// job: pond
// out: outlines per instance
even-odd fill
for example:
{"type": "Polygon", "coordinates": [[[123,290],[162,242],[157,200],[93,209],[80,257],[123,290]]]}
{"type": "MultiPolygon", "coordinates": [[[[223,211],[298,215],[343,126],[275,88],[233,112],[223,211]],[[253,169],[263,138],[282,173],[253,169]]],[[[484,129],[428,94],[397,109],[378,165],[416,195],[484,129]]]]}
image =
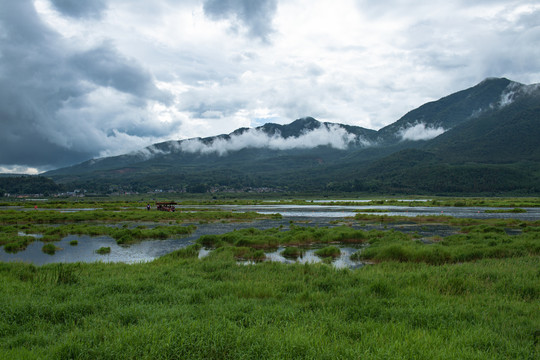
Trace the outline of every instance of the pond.
{"type": "MultiPolygon", "coordinates": [[[[93,262],[97,261],[134,263],[150,261],[166,254],[194,243],[201,235],[212,234],[222,234],[233,230],[253,227],[261,229],[266,229],[282,226],[283,230],[289,229],[291,221],[300,226],[336,226],[343,222],[359,229],[395,229],[404,232],[416,232],[422,237],[436,236],[447,236],[455,233],[456,229],[446,225],[388,224],[376,224],[362,225],[348,218],[363,210],[368,210],[371,215],[375,209],[382,210],[381,215],[403,215],[407,216],[428,215],[447,215],[462,218],[511,218],[534,221],[540,219],[540,208],[527,208],[525,213],[484,213],[494,208],[440,207],[375,206],[309,205],[279,205],[269,204],[250,206],[239,205],[207,206],[199,206],[208,210],[208,208],[238,211],[242,212],[253,211],[263,214],[281,213],[284,218],[280,220],[260,220],[247,222],[194,224],[198,227],[195,232],[188,236],[162,240],[149,240],[127,246],[119,246],[114,239],[106,236],[95,237],[71,235],[54,244],[61,249],[51,256],[40,251],[44,243],[38,240],[29,245],[26,250],[13,254],[0,250],[0,261],[17,261],[28,262],[38,265],[60,262],[93,262]],[[103,255],[97,254],[96,250],[102,247],[111,247],[111,253],[103,255]],[[69,245],[72,240],[77,240],[77,245],[69,245]]],[[[350,262],[349,256],[353,252],[349,245],[341,247],[342,256],[334,261],[336,267],[354,267],[362,264],[350,262]]],[[[268,253],[267,257],[274,261],[289,262],[279,254],[283,250],[279,248],[277,252],[268,253]]],[[[299,262],[320,261],[318,257],[308,251],[299,262]]],[[[198,206],[185,206],[192,209],[198,206]]],[[[176,208],[181,211],[182,206],[176,208]]]]}

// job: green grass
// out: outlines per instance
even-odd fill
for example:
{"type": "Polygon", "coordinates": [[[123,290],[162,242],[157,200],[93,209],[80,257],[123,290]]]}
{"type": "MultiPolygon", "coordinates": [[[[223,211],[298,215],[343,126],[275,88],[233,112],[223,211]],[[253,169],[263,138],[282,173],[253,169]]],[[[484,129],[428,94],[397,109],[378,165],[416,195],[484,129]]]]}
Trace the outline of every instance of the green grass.
{"type": "Polygon", "coordinates": [[[293,246],[289,246],[284,249],[281,253],[282,256],[286,258],[292,259],[296,259],[303,256],[305,254],[305,250],[301,248],[293,246]]]}
{"type": "Polygon", "coordinates": [[[110,254],[111,250],[111,248],[109,247],[100,247],[100,248],[96,250],[96,253],[101,255],[110,254]]]}
{"type": "Polygon", "coordinates": [[[4,250],[9,253],[15,253],[19,251],[25,250],[29,244],[35,241],[35,238],[30,236],[19,236],[16,234],[4,234],[0,233],[0,245],[4,245],[4,250]]]}
{"type": "Polygon", "coordinates": [[[263,215],[252,212],[219,211],[203,209],[195,209],[187,211],[166,212],[162,211],[147,211],[143,209],[119,209],[99,209],[91,211],[61,212],[52,210],[32,211],[0,210],[0,225],[29,224],[44,224],[77,223],[92,222],[96,223],[139,222],[166,222],[173,221],[178,223],[202,221],[248,221],[258,219],[280,219],[281,215],[277,214],[267,215],[263,215]]]}
{"type": "Polygon", "coordinates": [[[536,227],[531,231],[525,231],[518,235],[507,235],[503,227],[485,225],[463,227],[462,233],[449,236],[439,241],[425,243],[412,236],[393,231],[386,232],[383,236],[370,238],[368,242],[370,246],[352,255],[351,260],[368,260],[378,262],[387,261],[410,262],[422,262],[434,265],[449,263],[460,263],[490,258],[496,258],[500,259],[527,256],[540,256],[540,239],[536,227]]]}
{"type": "Polygon", "coordinates": [[[504,209],[486,210],[483,212],[487,213],[526,213],[527,211],[527,210],[520,208],[514,208],[512,209],[504,209]]]}
{"type": "Polygon", "coordinates": [[[32,236],[20,236],[15,232],[11,232],[11,228],[18,229],[26,233],[39,234],[43,235],[38,240],[45,242],[56,242],[69,235],[83,235],[96,236],[105,235],[114,238],[118,244],[130,244],[149,239],[165,239],[173,237],[189,235],[196,229],[196,225],[165,225],[159,224],[149,228],[145,226],[140,226],[129,228],[127,223],[120,227],[89,224],[84,223],[82,224],[73,224],[50,226],[52,225],[34,224],[29,224],[14,226],[10,226],[5,233],[0,228],[0,245],[4,245],[5,252],[15,252],[25,250],[26,246],[37,239],[32,236]]]}
{"type": "Polygon", "coordinates": [[[363,243],[367,238],[368,232],[361,230],[356,230],[350,227],[342,226],[333,228],[321,227],[303,227],[291,224],[289,231],[280,231],[280,228],[274,228],[263,230],[253,228],[243,229],[220,235],[203,235],[198,239],[198,243],[204,246],[215,248],[225,246],[244,246],[262,249],[269,249],[276,248],[281,245],[304,245],[324,243],[363,243]]]}
{"type": "MultiPolygon", "coordinates": [[[[444,218],[460,232],[455,235],[428,239],[394,230],[356,230],[349,227],[321,228],[292,225],[287,231],[277,228],[267,230],[245,229],[218,236],[202,237],[199,243],[173,252],[149,263],[129,264],[99,262],[37,266],[23,263],[0,263],[0,359],[537,359],[540,355],[540,228],[537,223],[507,220],[475,221],[444,218]],[[325,264],[287,264],[264,262],[264,250],[284,246],[293,253],[302,245],[322,244],[326,249],[348,242],[367,244],[355,256],[375,263],[355,270],[337,269],[325,264]],[[201,246],[215,247],[208,256],[198,259],[201,246]],[[512,228],[516,235],[508,235],[507,228],[512,228]]],[[[19,236],[18,232],[43,234],[53,238],[65,233],[101,233],[100,221],[88,220],[54,226],[38,217],[34,221],[0,225],[0,242],[5,247],[31,237],[19,236]]],[[[102,226],[134,238],[151,228],[147,226],[132,227],[132,223],[118,222],[117,226],[102,226]]]]}
{"type": "MultiPolygon", "coordinates": [[[[28,208],[33,208],[37,205],[40,209],[92,208],[104,210],[139,210],[149,203],[154,207],[155,201],[175,201],[180,205],[226,205],[230,204],[241,205],[256,205],[272,203],[280,204],[313,205],[313,200],[328,199],[327,201],[316,203],[322,205],[359,206],[359,202],[345,200],[362,199],[370,200],[360,205],[379,206],[384,205],[409,206],[413,207],[420,206],[480,207],[506,207],[511,208],[540,207],[540,198],[536,197],[471,197],[405,196],[384,196],[361,193],[331,193],[323,195],[319,192],[312,194],[259,194],[244,194],[238,193],[227,196],[222,193],[218,199],[206,194],[199,194],[167,195],[167,198],[156,198],[157,194],[148,197],[139,195],[125,196],[102,197],[98,198],[92,197],[77,199],[49,199],[45,202],[13,199],[4,198],[0,206],[22,206],[28,208]],[[330,199],[345,199],[336,202],[330,199]]],[[[157,211],[150,211],[149,214],[157,211]]]]}
{"type": "Polygon", "coordinates": [[[329,246],[317,250],[313,253],[318,256],[322,258],[336,258],[336,257],[340,256],[341,252],[339,248],[335,246],[329,246]]]}
{"type": "MultiPolygon", "coordinates": [[[[210,211],[206,209],[197,209],[186,212],[173,212],[149,211],[125,204],[121,207],[113,207],[107,203],[90,204],[101,208],[97,210],[66,213],[51,210],[31,211],[0,210],[0,246],[4,246],[4,250],[8,252],[18,252],[24,249],[37,238],[28,236],[18,236],[19,231],[28,234],[38,234],[42,236],[40,240],[44,242],[56,242],[69,235],[110,236],[116,240],[118,244],[130,244],[149,239],[165,239],[173,237],[187,235],[193,232],[197,227],[192,222],[215,222],[252,221],[258,219],[278,219],[282,216],[278,214],[268,215],[262,215],[252,212],[243,213],[228,211],[210,211]],[[141,222],[149,224],[149,226],[133,226],[141,222]]],[[[54,203],[46,205],[54,207],[62,204],[54,203]]]]}
{"type": "Polygon", "coordinates": [[[56,247],[54,244],[50,243],[45,243],[47,244],[43,245],[42,250],[44,253],[51,255],[55,254],[56,251],[60,249],[61,248],[56,247]]]}
{"type": "Polygon", "coordinates": [[[456,218],[451,216],[441,215],[421,215],[412,217],[408,216],[391,216],[384,214],[382,215],[366,214],[357,213],[354,218],[357,221],[364,223],[372,223],[389,224],[404,223],[427,224],[447,224],[451,226],[462,226],[485,225],[504,226],[508,228],[518,228],[530,226],[536,227],[540,227],[540,220],[530,221],[525,221],[517,219],[507,219],[501,218],[483,219],[461,218],[456,218]]]}
{"type": "Polygon", "coordinates": [[[301,358],[320,359],[348,358],[377,359],[532,359],[537,357],[539,349],[535,337],[540,327],[538,302],[540,294],[539,258],[529,256],[506,259],[487,259],[469,263],[434,266],[422,263],[390,262],[355,270],[337,270],[325,265],[288,265],[271,263],[243,266],[237,265],[231,252],[221,251],[199,261],[195,252],[185,251],[178,256],[168,256],[147,264],[62,264],[39,267],[25,264],[0,264],[0,358],[59,359],[234,359],[244,358],[285,359],[301,358]]]}

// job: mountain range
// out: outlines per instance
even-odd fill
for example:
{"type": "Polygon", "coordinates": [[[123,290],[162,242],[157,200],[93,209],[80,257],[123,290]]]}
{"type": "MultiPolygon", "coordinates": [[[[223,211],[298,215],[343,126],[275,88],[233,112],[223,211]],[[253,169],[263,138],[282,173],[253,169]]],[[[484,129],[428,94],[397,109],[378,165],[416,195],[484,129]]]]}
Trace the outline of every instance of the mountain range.
{"type": "Polygon", "coordinates": [[[253,188],[275,191],[350,191],[400,193],[453,194],[540,194],[540,84],[525,85],[502,78],[489,78],[474,86],[421,106],[409,112],[395,122],[377,131],[355,126],[322,122],[310,117],[299,119],[287,125],[269,123],[256,128],[240,128],[227,135],[158,143],[129,154],[90,160],[73,166],[51,171],[43,175],[59,183],[71,186],[104,191],[118,188],[141,191],[156,189],[199,192],[214,190],[232,191],[253,188]]]}

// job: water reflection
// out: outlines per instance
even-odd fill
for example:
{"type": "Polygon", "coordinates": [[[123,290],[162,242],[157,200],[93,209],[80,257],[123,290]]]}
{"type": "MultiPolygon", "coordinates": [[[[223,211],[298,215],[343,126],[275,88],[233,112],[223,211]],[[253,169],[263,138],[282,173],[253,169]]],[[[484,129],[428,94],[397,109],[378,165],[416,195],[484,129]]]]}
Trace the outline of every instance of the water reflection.
{"type": "Polygon", "coordinates": [[[0,254],[0,261],[14,261],[29,262],[38,265],[61,262],[65,263],[74,262],[94,262],[98,261],[107,262],[118,262],[133,263],[149,261],[166,254],[176,249],[189,245],[185,240],[179,239],[159,240],[145,241],[127,246],[119,246],[113,238],[106,236],[91,237],[86,235],[70,235],[54,243],[58,250],[52,255],[46,254],[42,252],[43,242],[36,241],[28,245],[26,250],[16,253],[7,253],[3,250],[0,254]],[[103,255],[97,254],[95,251],[102,247],[111,247],[111,252],[103,255]],[[73,240],[77,241],[77,245],[70,245],[73,240]]]}
{"type": "MultiPolygon", "coordinates": [[[[284,247],[280,247],[276,251],[265,253],[266,257],[265,261],[274,262],[278,262],[286,264],[292,264],[296,263],[303,264],[312,264],[325,262],[326,261],[315,254],[316,248],[306,249],[303,255],[295,259],[286,258],[281,254],[285,249],[284,247]]],[[[359,268],[365,265],[364,262],[351,260],[351,255],[358,251],[362,247],[355,248],[342,246],[338,246],[341,252],[340,256],[328,262],[337,269],[347,268],[352,269],[359,268]]],[[[209,255],[212,250],[206,249],[200,249],[199,258],[202,258],[209,255]]],[[[248,265],[257,264],[253,261],[240,261],[239,264],[248,265]]]]}
{"type": "Polygon", "coordinates": [[[416,216],[431,216],[444,215],[459,218],[466,218],[489,219],[495,218],[504,219],[515,219],[533,221],[540,219],[540,208],[522,208],[527,212],[521,213],[486,213],[487,210],[511,210],[511,208],[473,207],[436,207],[414,206],[388,206],[354,205],[350,206],[342,205],[297,205],[289,204],[285,205],[279,204],[269,205],[254,205],[250,206],[236,205],[215,206],[215,208],[238,211],[251,211],[263,214],[269,214],[278,213],[285,217],[289,217],[293,218],[300,217],[332,217],[336,218],[341,217],[351,217],[359,213],[378,215],[415,217],[416,216]]]}
{"type": "MultiPolygon", "coordinates": [[[[267,261],[286,263],[298,263],[302,264],[311,263],[320,263],[324,260],[315,254],[316,248],[306,250],[304,254],[295,260],[286,258],[281,254],[285,248],[281,247],[276,252],[266,253],[267,261]]],[[[356,248],[343,246],[338,246],[341,252],[339,257],[331,261],[332,265],[337,268],[357,268],[364,265],[363,262],[351,260],[351,255],[359,250],[361,247],[356,248]]]]}

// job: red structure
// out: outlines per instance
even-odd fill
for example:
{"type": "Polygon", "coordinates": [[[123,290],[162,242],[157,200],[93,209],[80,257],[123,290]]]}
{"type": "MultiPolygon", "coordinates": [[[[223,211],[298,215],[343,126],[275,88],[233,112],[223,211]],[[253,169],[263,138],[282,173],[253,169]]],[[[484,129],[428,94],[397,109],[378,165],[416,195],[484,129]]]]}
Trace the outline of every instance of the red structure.
{"type": "Polygon", "coordinates": [[[176,203],[174,202],[156,202],[156,206],[157,210],[161,211],[165,211],[174,212],[176,203]]]}

